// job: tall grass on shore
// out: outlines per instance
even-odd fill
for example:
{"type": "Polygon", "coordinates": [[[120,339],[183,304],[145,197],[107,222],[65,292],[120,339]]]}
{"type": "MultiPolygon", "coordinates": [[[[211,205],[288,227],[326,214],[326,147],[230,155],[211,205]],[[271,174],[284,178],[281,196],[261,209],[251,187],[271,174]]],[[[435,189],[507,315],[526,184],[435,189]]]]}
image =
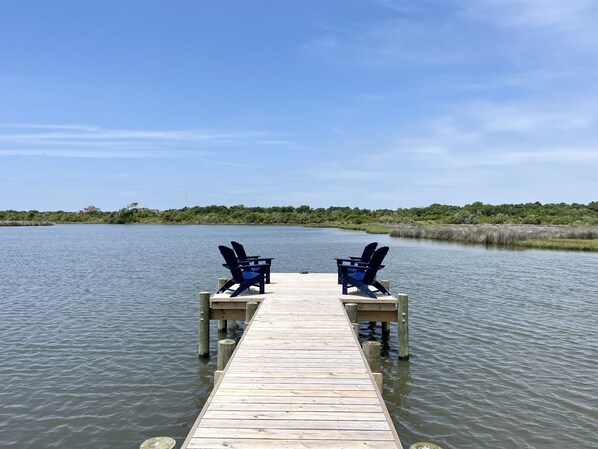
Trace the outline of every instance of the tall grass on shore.
{"type": "Polygon", "coordinates": [[[46,222],[24,221],[5,220],[7,221],[0,221],[0,226],[50,226],[54,224],[55,223],[47,222],[46,222]]]}
{"type": "Polygon", "coordinates": [[[581,240],[588,241],[587,248],[580,248],[578,244],[571,244],[576,247],[571,249],[586,249],[591,250],[597,246],[591,240],[598,239],[598,228],[584,227],[525,225],[398,225],[389,234],[394,237],[417,238],[451,241],[466,243],[507,246],[542,247],[563,248],[564,241],[581,240]],[[536,243],[523,243],[532,241],[536,243]]]}

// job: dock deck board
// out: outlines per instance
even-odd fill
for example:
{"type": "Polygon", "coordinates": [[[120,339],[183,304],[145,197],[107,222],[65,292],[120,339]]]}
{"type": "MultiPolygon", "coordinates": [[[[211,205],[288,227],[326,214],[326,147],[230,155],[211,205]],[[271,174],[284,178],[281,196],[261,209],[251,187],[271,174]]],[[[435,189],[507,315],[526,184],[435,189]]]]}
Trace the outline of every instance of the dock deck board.
{"type": "MultiPolygon", "coordinates": [[[[266,449],[329,448],[402,449],[401,443],[344,311],[340,286],[336,282],[336,274],[287,274],[273,273],[264,295],[248,294],[241,299],[261,299],[260,306],[231,359],[182,447],[188,449],[226,448],[231,449],[261,448],[266,449]]],[[[228,295],[219,294],[212,297],[215,303],[228,300],[228,295]]]]}

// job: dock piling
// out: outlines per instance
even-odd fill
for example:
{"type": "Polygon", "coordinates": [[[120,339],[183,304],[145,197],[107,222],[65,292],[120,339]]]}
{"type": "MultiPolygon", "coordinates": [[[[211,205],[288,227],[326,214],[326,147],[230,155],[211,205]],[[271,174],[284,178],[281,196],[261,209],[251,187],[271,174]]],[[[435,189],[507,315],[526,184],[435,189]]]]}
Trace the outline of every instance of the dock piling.
{"type": "Polygon", "coordinates": [[[397,294],[398,304],[397,310],[398,334],[398,353],[399,359],[409,359],[409,345],[408,322],[408,294],[397,294]]]}
{"type": "Polygon", "coordinates": [[[381,372],[380,369],[381,347],[381,343],[376,341],[365,341],[363,344],[363,351],[370,368],[373,373],[377,373],[381,372]]]}
{"type": "Polygon", "coordinates": [[[236,347],[235,341],[231,339],[222,339],[224,340],[219,340],[218,344],[217,365],[217,370],[223,371],[228,363],[236,347]]]}
{"type": "Polygon", "coordinates": [[[210,324],[210,292],[199,292],[199,311],[198,334],[198,353],[199,357],[209,357],[210,324]]]}
{"type": "Polygon", "coordinates": [[[174,449],[176,444],[175,440],[169,437],[159,436],[161,437],[154,437],[144,441],[140,446],[140,449],[174,449]]]}
{"type": "Polygon", "coordinates": [[[381,393],[382,389],[383,381],[381,371],[381,366],[380,362],[381,358],[381,343],[376,341],[367,341],[362,344],[364,354],[371,370],[379,390],[381,393]]]}

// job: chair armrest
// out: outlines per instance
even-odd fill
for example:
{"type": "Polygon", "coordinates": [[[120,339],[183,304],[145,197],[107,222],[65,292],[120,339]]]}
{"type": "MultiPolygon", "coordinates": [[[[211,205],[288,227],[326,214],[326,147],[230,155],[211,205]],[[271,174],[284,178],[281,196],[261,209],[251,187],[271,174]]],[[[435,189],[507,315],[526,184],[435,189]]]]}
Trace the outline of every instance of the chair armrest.
{"type": "Polygon", "coordinates": [[[241,265],[255,264],[255,262],[261,262],[263,261],[271,264],[271,261],[275,258],[257,258],[249,260],[246,259],[242,260],[238,260],[238,263],[241,265]]]}
{"type": "Polygon", "coordinates": [[[358,260],[341,258],[336,258],[337,262],[337,266],[342,266],[340,265],[348,264],[347,266],[355,267],[358,266],[367,266],[368,264],[367,262],[363,262],[358,260]]]}
{"type": "MultiPolygon", "coordinates": [[[[244,265],[239,264],[238,267],[239,269],[244,270],[256,268],[270,268],[272,264],[242,264],[244,265]]],[[[230,266],[227,264],[222,264],[222,266],[230,270],[230,266]]]]}

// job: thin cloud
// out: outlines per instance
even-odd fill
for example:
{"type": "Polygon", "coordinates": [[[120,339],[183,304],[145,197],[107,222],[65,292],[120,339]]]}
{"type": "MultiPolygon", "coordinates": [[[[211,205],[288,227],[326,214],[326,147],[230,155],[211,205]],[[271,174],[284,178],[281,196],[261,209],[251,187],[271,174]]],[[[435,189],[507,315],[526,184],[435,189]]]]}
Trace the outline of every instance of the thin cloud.
{"type": "Polygon", "coordinates": [[[105,129],[97,126],[68,124],[45,124],[1,123],[0,128],[0,156],[21,156],[42,155],[56,157],[97,158],[148,158],[189,157],[199,152],[212,151],[216,148],[237,147],[257,149],[262,146],[269,147],[293,147],[292,142],[278,138],[276,134],[260,131],[161,130],[105,129]]]}

